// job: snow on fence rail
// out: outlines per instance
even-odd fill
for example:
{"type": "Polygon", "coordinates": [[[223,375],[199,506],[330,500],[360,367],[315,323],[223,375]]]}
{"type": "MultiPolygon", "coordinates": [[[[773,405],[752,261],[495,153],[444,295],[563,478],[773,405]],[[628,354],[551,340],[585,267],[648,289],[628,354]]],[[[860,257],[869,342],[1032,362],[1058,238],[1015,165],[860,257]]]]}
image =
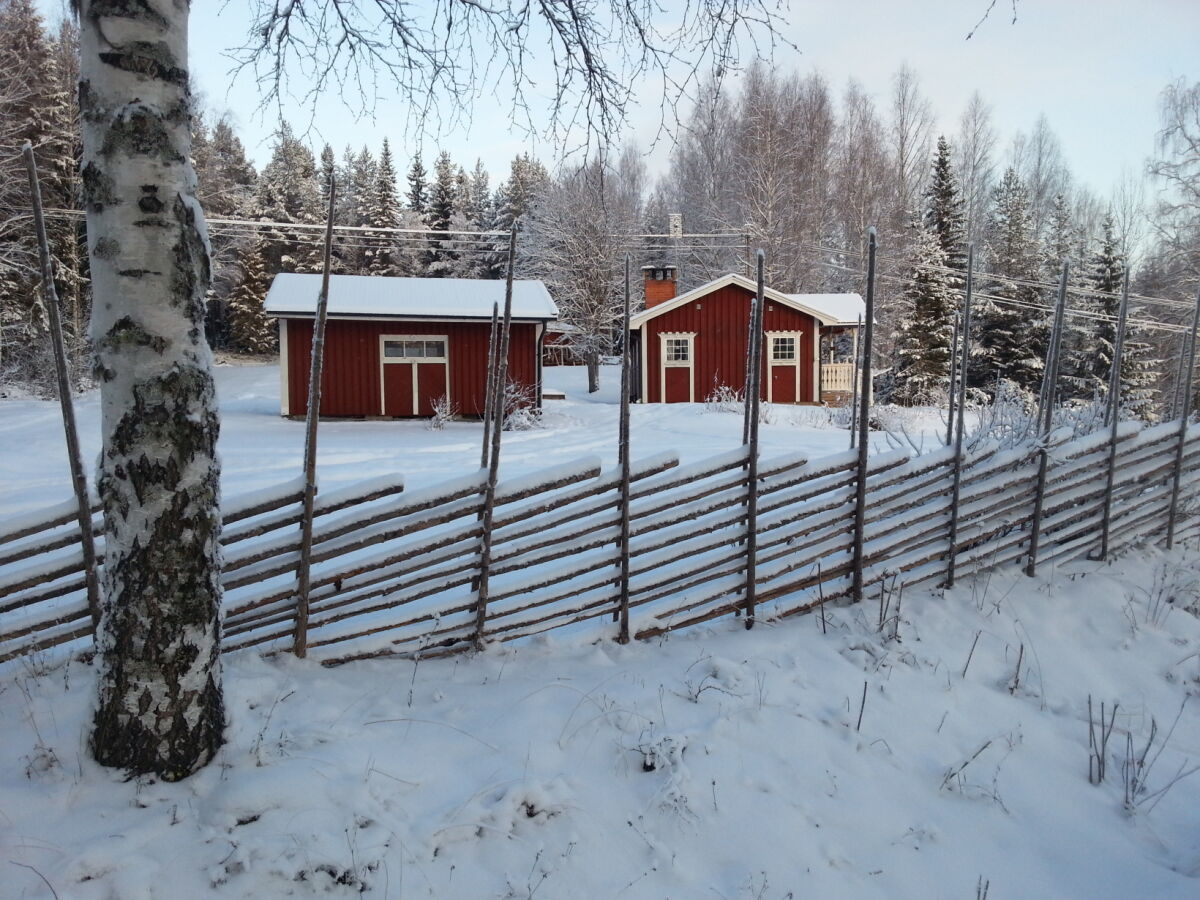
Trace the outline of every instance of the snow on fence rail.
{"type": "MultiPolygon", "coordinates": [[[[387,654],[432,656],[471,648],[481,639],[508,641],[598,618],[609,631],[620,600],[620,473],[589,459],[500,483],[496,492],[484,634],[478,633],[477,608],[485,471],[405,494],[400,477],[376,479],[321,496],[315,506],[308,630],[308,650],[327,660],[387,654]]],[[[906,586],[943,582],[949,555],[951,484],[957,464],[961,475],[954,563],[961,576],[1027,557],[1035,513],[1040,446],[1005,449],[984,445],[957,461],[951,447],[911,458],[900,452],[880,453],[868,459],[863,539],[864,585],[893,577],[906,586]]],[[[634,636],[644,638],[742,611],[746,575],[747,448],[683,467],[667,453],[633,464],[630,489],[629,598],[634,636]]],[[[858,457],[851,451],[812,461],[793,455],[759,462],[755,580],[759,616],[788,616],[851,594],[858,457]]],[[[34,654],[89,649],[92,627],[87,606],[80,533],[67,503],[6,523],[0,531],[0,664],[34,654]]],[[[300,479],[234,499],[224,507],[224,650],[288,651],[294,634],[303,485],[300,479]]],[[[1182,498],[1191,498],[1200,484],[1200,426],[1188,427],[1180,454],[1180,423],[1145,428],[1127,422],[1119,428],[1109,527],[1110,550],[1154,537],[1168,527],[1177,457],[1182,498]]],[[[1051,435],[1041,508],[1039,562],[1082,557],[1098,548],[1106,501],[1108,431],[1079,438],[1051,435]]],[[[103,533],[96,515],[91,538],[103,561],[103,533]]],[[[1182,537],[1200,528],[1193,519],[1176,532],[1182,537]]]]}

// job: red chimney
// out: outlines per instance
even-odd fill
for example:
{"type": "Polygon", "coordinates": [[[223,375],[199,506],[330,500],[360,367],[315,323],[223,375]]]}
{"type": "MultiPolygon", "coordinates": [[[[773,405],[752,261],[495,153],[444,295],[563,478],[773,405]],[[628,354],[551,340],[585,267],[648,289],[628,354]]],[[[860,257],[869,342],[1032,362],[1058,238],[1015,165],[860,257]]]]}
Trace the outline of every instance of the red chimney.
{"type": "Polygon", "coordinates": [[[645,305],[647,309],[676,298],[676,289],[677,267],[668,265],[651,265],[642,267],[645,295],[645,305]]]}

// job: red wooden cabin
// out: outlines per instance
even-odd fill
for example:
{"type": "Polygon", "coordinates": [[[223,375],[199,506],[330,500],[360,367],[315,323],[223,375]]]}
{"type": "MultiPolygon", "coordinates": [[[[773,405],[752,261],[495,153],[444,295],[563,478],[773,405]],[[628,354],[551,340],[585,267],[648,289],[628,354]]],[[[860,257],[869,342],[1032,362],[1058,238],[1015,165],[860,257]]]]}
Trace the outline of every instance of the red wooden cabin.
{"type": "MultiPolygon", "coordinates": [[[[333,275],[330,284],[320,415],[332,417],[408,417],[433,415],[435,401],[444,396],[458,415],[479,416],[483,412],[491,316],[494,302],[503,310],[505,281],[494,280],[413,278],[333,275]]],[[[280,320],[281,415],[306,415],[313,326],[322,276],[313,274],[281,274],[276,276],[266,298],[266,313],[280,320]]],[[[508,366],[509,379],[529,389],[535,404],[541,401],[541,343],[547,323],[557,319],[557,309],[542,281],[514,281],[512,324],[508,366]]]]}
{"type": "MultiPolygon", "coordinates": [[[[701,402],[722,386],[741,392],[745,386],[750,304],[756,290],[755,282],[736,274],[728,274],[677,297],[674,266],[644,266],[646,308],[631,318],[631,352],[639,370],[635,383],[636,398],[642,402],[701,402]]],[[[858,294],[786,294],[766,287],[762,371],[762,398],[773,403],[818,403],[840,395],[842,375],[848,375],[850,362],[821,362],[821,340],[839,330],[855,327],[864,305],[858,294]]]]}

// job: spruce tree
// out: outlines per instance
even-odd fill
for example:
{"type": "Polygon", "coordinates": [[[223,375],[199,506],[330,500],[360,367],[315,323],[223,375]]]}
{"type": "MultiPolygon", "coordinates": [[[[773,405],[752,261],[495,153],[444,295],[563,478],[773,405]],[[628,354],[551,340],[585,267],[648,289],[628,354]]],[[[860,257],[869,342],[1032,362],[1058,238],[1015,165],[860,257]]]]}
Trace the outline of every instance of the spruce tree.
{"type": "MultiPolygon", "coordinates": [[[[986,300],[979,308],[975,360],[972,365],[972,379],[976,385],[991,389],[998,378],[1010,380],[1021,390],[1033,393],[1038,391],[1043,370],[1046,340],[1047,315],[1036,287],[999,280],[988,288],[988,293],[1001,301],[986,300]]],[[[1021,281],[1036,282],[1039,274],[1037,241],[1033,238],[1028,192],[1015,171],[1010,167],[993,193],[994,208],[990,225],[988,246],[991,268],[996,274],[1021,281]]]]}
{"type": "MultiPolygon", "coordinates": [[[[435,163],[434,178],[430,188],[426,222],[433,232],[450,230],[454,221],[457,204],[458,183],[456,171],[448,152],[442,150],[435,163]]],[[[434,238],[431,242],[427,265],[427,274],[434,277],[445,277],[457,274],[457,256],[453,239],[434,238]]]]}
{"type": "MultiPolygon", "coordinates": [[[[325,143],[320,156],[320,187],[321,207],[323,211],[328,211],[330,188],[337,180],[338,173],[335,156],[331,145],[325,143]]],[[[339,191],[344,187],[338,184],[339,191]]],[[[335,222],[337,217],[335,210],[335,222]]]]}
{"type": "Polygon", "coordinates": [[[415,153],[407,175],[408,190],[406,198],[408,210],[415,213],[425,219],[428,211],[427,173],[424,167],[419,153],[415,153]]]}
{"type": "Polygon", "coordinates": [[[401,210],[396,184],[396,174],[388,141],[385,138],[376,170],[376,178],[368,215],[368,223],[372,228],[389,229],[387,233],[371,236],[367,243],[366,260],[368,274],[389,276],[399,274],[394,253],[396,241],[395,235],[390,231],[399,227],[401,210]]]}
{"type": "MultiPolygon", "coordinates": [[[[35,148],[44,206],[78,208],[78,129],[72,89],[61,66],[74,66],[74,46],[62,47],[52,40],[32,0],[8,0],[0,5],[0,79],[4,79],[4,90],[0,92],[0,120],[7,145],[0,157],[0,221],[11,223],[0,236],[0,292],[0,323],[10,362],[18,365],[9,373],[36,389],[52,388],[44,376],[51,370],[45,338],[46,314],[42,304],[37,246],[32,227],[13,228],[15,218],[29,207],[28,188],[19,146],[27,139],[35,148]]],[[[84,342],[85,319],[81,229],[71,220],[53,219],[46,223],[56,282],[68,335],[78,346],[84,342]]],[[[68,31],[65,38],[74,45],[74,31],[68,31]]]]}
{"type": "MultiPolygon", "coordinates": [[[[953,170],[950,146],[944,137],[939,137],[933,163],[931,179],[925,194],[925,209],[923,223],[926,230],[934,234],[949,267],[957,271],[966,271],[966,252],[963,203],[957,177],[953,170]]],[[[918,250],[918,256],[924,251],[918,250]]]]}
{"type": "Polygon", "coordinates": [[[266,249],[264,241],[260,238],[241,256],[239,281],[229,299],[229,324],[232,347],[248,353],[263,354],[273,352],[277,343],[277,332],[273,322],[265,314],[264,301],[272,279],[267,269],[266,249]]]}
{"type": "MultiPolygon", "coordinates": [[[[1106,295],[1094,300],[1094,307],[1102,318],[1097,322],[1092,374],[1098,396],[1107,396],[1115,357],[1117,320],[1125,276],[1125,262],[1120,253],[1121,244],[1111,212],[1104,217],[1099,246],[1091,261],[1087,286],[1106,295]]],[[[1144,419],[1152,418],[1153,411],[1153,394],[1151,387],[1154,377],[1150,349],[1139,329],[1127,322],[1138,316],[1138,309],[1128,310],[1126,333],[1120,369],[1120,403],[1125,414],[1144,419]]]]}
{"type": "Polygon", "coordinates": [[[898,402],[915,405],[941,404],[946,395],[950,369],[950,346],[953,336],[953,318],[957,298],[946,270],[948,260],[935,230],[917,227],[913,258],[905,285],[905,302],[912,310],[910,318],[903,322],[897,342],[898,363],[895,395],[898,402]]]}
{"type": "MultiPolygon", "coordinates": [[[[317,224],[323,221],[320,203],[320,188],[316,162],[311,150],[298,139],[287,122],[283,122],[277,136],[271,159],[264,168],[258,181],[256,199],[259,215],[269,221],[286,223],[317,224]]],[[[320,272],[323,262],[322,240],[315,229],[292,230],[284,228],[272,228],[267,248],[267,269],[274,272],[320,272]]]]}

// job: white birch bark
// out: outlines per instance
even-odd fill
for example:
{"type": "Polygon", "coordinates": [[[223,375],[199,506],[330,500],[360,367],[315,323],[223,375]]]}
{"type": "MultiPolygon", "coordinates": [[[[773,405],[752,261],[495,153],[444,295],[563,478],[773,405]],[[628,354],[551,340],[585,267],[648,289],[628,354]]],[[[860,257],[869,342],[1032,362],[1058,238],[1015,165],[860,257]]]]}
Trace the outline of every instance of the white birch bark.
{"type": "Polygon", "coordinates": [[[210,279],[208,239],[190,161],[190,101],[187,66],[187,3],[182,0],[78,0],[81,35],[80,95],[84,142],[82,176],[94,297],[92,330],[102,402],[103,448],[98,481],[105,514],[106,554],[99,647],[100,693],[91,746],[99,763],[175,780],[203,766],[221,744],[224,716],[219,669],[219,469],[215,454],[218,425],[209,351],[203,335],[203,299],[210,279]]]}

